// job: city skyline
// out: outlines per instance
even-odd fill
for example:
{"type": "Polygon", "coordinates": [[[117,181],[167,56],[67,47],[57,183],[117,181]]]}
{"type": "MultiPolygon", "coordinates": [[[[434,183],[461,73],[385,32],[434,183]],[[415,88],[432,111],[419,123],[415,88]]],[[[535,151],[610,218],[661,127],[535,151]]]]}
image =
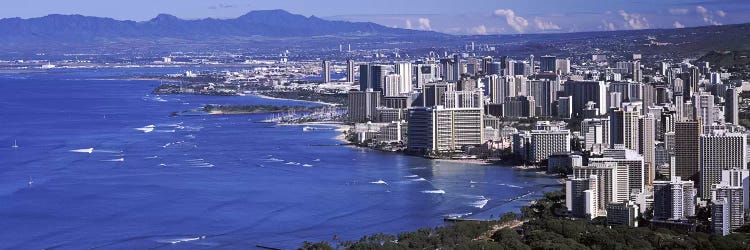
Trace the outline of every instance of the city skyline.
{"type": "Polygon", "coordinates": [[[389,0],[353,4],[340,0],[332,0],[322,4],[296,0],[274,1],[223,0],[209,1],[183,0],[179,5],[168,1],[111,1],[107,2],[84,0],[73,3],[44,0],[33,1],[8,3],[0,12],[0,18],[32,18],[55,14],[78,14],[88,16],[107,17],[122,20],[147,21],[162,13],[170,14],[185,19],[218,18],[222,19],[235,18],[253,10],[283,9],[293,13],[333,20],[376,22],[384,26],[420,30],[430,30],[449,34],[476,35],[540,33],[557,33],[591,31],[630,30],[662,28],[675,28],[743,23],[750,22],[750,6],[737,0],[689,1],[670,0],[657,3],[618,0],[604,3],[598,1],[574,0],[546,3],[542,1],[480,1],[470,4],[441,1],[420,1],[400,2],[389,0]],[[585,5],[587,10],[581,11],[579,7],[585,5]]]}

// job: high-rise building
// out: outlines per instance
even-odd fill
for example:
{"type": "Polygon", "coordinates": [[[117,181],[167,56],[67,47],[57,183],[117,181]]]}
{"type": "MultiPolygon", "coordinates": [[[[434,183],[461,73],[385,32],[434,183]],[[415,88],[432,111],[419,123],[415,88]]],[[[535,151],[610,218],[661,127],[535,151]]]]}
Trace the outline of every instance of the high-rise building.
{"type": "Polygon", "coordinates": [[[521,118],[536,117],[535,111],[537,106],[534,97],[528,96],[514,96],[512,97],[506,97],[502,105],[502,116],[508,118],[521,118]]]}
{"type": "Polygon", "coordinates": [[[654,219],[683,220],[689,216],[693,216],[695,213],[695,194],[694,183],[691,181],[684,181],[678,176],[669,181],[654,181],[653,186],[654,198],[653,213],[654,219]]]}
{"type": "Polygon", "coordinates": [[[377,108],[380,103],[380,99],[381,95],[379,91],[373,91],[372,89],[368,89],[365,91],[357,91],[353,90],[348,93],[349,121],[354,123],[358,123],[372,121],[376,121],[378,116],[377,112],[377,108]]]}
{"type": "Polygon", "coordinates": [[[638,227],[639,207],[632,202],[621,202],[619,203],[613,203],[607,204],[606,209],[606,216],[608,225],[620,225],[630,227],[638,227]]]}
{"type": "Polygon", "coordinates": [[[562,58],[560,59],[556,59],[556,72],[563,75],[566,75],[571,73],[570,66],[570,59],[568,58],[562,58]]]}
{"type": "Polygon", "coordinates": [[[597,196],[598,207],[603,208],[609,203],[616,202],[616,193],[618,192],[616,183],[619,181],[616,172],[616,164],[612,163],[595,163],[587,166],[573,167],[573,174],[574,178],[588,178],[592,175],[597,175],[597,183],[598,189],[597,196]]]}
{"type": "MultiPolygon", "coordinates": [[[[728,207],[728,216],[723,218],[728,218],[729,230],[734,230],[744,225],[745,224],[744,209],[743,202],[744,204],[744,191],[742,187],[725,185],[713,185],[711,199],[717,201],[722,200],[726,201],[724,205],[728,207]]],[[[725,212],[724,216],[727,216],[726,209],[725,212]]]]}
{"type": "Polygon", "coordinates": [[[583,150],[591,153],[597,155],[602,153],[605,148],[609,148],[610,143],[609,134],[610,126],[609,119],[605,118],[602,119],[598,118],[590,118],[588,119],[584,119],[581,123],[581,134],[584,138],[584,146],[583,150]]]}
{"type": "Polygon", "coordinates": [[[557,114],[558,118],[564,119],[568,119],[572,118],[572,96],[562,96],[564,97],[559,97],[557,103],[557,114]]]}
{"type": "Polygon", "coordinates": [[[656,127],[656,118],[651,114],[647,114],[640,119],[640,152],[644,158],[644,166],[646,174],[645,175],[646,185],[651,185],[655,178],[655,170],[656,164],[655,153],[656,127]]]}
{"type": "Polygon", "coordinates": [[[627,148],[632,150],[639,151],[640,146],[639,141],[640,136],[639,131],[639,119],[642,107],[640,102],[633,102],[629,103],[623,103],[623,108],[614,110],[610,113],[611,145],[622,144],[627,148]]]}
{"type": "Polygon", "coordinates": [[[554,56],[547,55],[540,57],[540,72],[556,72],[556,57],[554,56]]]}
{"type": "Polygon", "coordinates": [[[724,108],[725,114],[725,122],[737,125],[739,124],[739,105],[738,101],[739,97],[737,88],[730,88],[725,91],[725,104],[724,108]]]}
{"type": "Polygon", "coordinates": [[[352,60],[347,60],[347,82],[352,83],[356,82],[355,81],[355,62],[352,60]]]}
{"type": "Polygon", "coordinates": [[[598,191],[598,177],[595,175],[591,175],[586,178],[574,178],[566,181],[566,204],[568,209],[574,217],[592,219],[598,216],[600,210],[599,203],[597,200],[599,196],[598,191]]]}
{"type": "Polygon", "coordinates": [[[440,106],[445,106],[445,92],[455,90],[455,84],[449,83],[430,83],[423,86],[422,101],[423,106],[427,107],[440,106]]]}
{"type": "Polygon", "coordinates": [[[699,170],[700,136],[702,130],[700,121],[683,121],[675,123],[675,141],[674,145],[675,157],[675,175],[680,177],[685,180],[693,180],[697,182],[699,170]]]}
{"type": "Polygon", "coordinates": [[[703,199],[711,199],[711,189],[712,185],[721,183],[722,170],[736,169],[745,169],[748,163],[747,152],[747,136],[742,133],[732,133],[721,130],[714,130],[707,134],[700,135],[699,148],[700,152],[699,157],[699,163],[700,177],[698,182],[700,195],[703,199]]]}
{"type": "Polygon", "coordinates": [[[632,69],[633,75],[633,80],[636,82],[642,82],[642,74],[640,62],[641,61],[637,60],[633,62],[633,71],[632,69]]]}
{"type": "Polygon", "coordinates": [[[482,127],[483,121],[483,116],[481,108],[445,108],[441,106],[433,107],[414,107],[409,110],[409,120],[408,133],[409,137],[407,145],[408,150],[415,152],[428,153],[432,152],[436,153],[445,152],[461,151],[467,146],[475,146],[482,143],[483,133],[482,127]]]}
{"type": "Polygon", "coordinates": [[[384,77],[383,84],[383,90],[384,96],[389,97],[400,96],[401,92],[400,79],[400,75],[396,74],[389,74],[384,77]]]}
{"type": "Polygon", "coordinates": [[[714,200],[711,201],[711,218],[712,228],[713,234],[718,235],[724,236],[730,234],[730,228],[731,222],[730,215],[731,215],[729,202],[725,197],[720,199],[714,200]]]}
{"type": "Polygon", "coordinates": [[[529,96],[533,96],[536,103],[536,106],[540,107],[540,113],[536,114],[538,116],[551,116],[553,112],[552,111],[552,103],[556,98],[556,92],[559,90],[555,87],[558,85],[557,81],[551,81],[546,79],[544,80],[530,80],[526,81],[526,88],[527,86],[526,95],[529,96]]]}
{"type": "Polygon", "coordinates": [[[330,70],[331,64],[330,66],[330,61],[326,61],[324,60],[321,65],[322,67],[321,74],[323,81],[323,82],[327,83],[330,82],[330,70]]]}
{"type": "MultiPolygon", "coordinates": [[[[714,124],[717,120],[715,116],[714,97],[712,94],[705,92],[698,92],[694,94],[692,101],[694,110],[693,113],[694,116],[693,119],[701,121],[701,123],[704,127],[709,126],[714,124]]],[[[707,132],[704,128],[703,132],[707,132]]]]}
{"type": "Polygon", "coordinates": [[[395,64],[394,69],[395,74],[399,75],[399,94],[407,94],[412,91],[413,69],[412,64],[408,62],[403,62],[395,64]]]}
{"type": "Polygon", "coordinates": [[[743,197],[744,205],[743,204],[745,210],[750,209],[750,170],[744,169],[731,169],[727,170],[722,170],[722,184],[727,186],[740,187],[745,191],[743,191],[744,199],[743,197]]]}
{"type": "Polygon", "coordinates": [[[414,69],[413,73],[415,76],[416,82],[416,87],[422,89],[425,84],[435,82],[439,77],[438,72],[439,74],[438,66],[435,64],[417,64],[414,69]]]}
{"type": "Polygon", "coordinates": [[[618,176],[617,189],[617,193],[615,193],[615,201],[620,202],[627,202],[632,195],[645,191],[644,182],[644,168],[643,157],[636,151],[624,148],[622,145],[616,145],[616,147],[612,149],[607,149],[603,150],[603,158],[590,158],[588,163],[599,163],[601,164],[612,163],[616,164],[616,173],[618,176]]]}
{"type": "Polygon", "coordinates": [[[540,162],[547,159],[550,155],[561,152],[567,152],[571,151],[570,141],[571,137],[569,130],[551,129],[553,130],[531,130],[531,139],[529,147],[529,162],[540,162]]]}
{"type": "Polygon", "coordinates": [[[582,116],[582,112],[588,102],[592,102],[595,104],[595,108],[599,110],[598,116],[606,113],[608,109],[606,107],[606,93],[607,89],[605,83],[602,81],[579,81],[567,80],[564,85],[564,96],[573,96],[573,112],[574,116],[582,116]]]}

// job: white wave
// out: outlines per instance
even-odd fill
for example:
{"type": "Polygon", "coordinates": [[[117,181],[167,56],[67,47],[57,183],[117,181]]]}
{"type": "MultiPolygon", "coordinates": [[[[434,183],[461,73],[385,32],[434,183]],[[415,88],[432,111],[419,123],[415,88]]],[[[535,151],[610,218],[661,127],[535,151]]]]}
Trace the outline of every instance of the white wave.
{"type": "Polygon", "coordinates": [[[506,184],[506,186],[514,188],[523,188],[523,187],[515,185],[510,184],[506,184]]]}
{"type": "Polygon", "coordinates": [[[203,163],[201,164],[195,164],[191,165],[191,167],[200,168],[210,168],[215,167],[215,165],[208,163],[203,163]]]}
{"type": "Polygon", "coordinates": [[[272,157],[272,158],[265,159],[266,162],[283,162],[286,160],[275,158],[272,157]]]}
{"type": "Polygon", "coordinates": [[[112,150],[105,150],[97,149],[96,152],[99,153],[107,153],[118,154],[122,154],[123,152],[124,151],[112,150]]]}
{"type": "Polygon", "coordinates": [[[313,167],[313,165],[309,164],[304,164],[301,166],[306,167],[313,167]]]}
{"type": "Polygon", "coordinates": [[[181,238],[171,239],[159,240],[156,242],[163,243],[176,244],[186,242],[194,241],[204,239],[207,237],[205,236],[199,236],[201,237],[189,238],[181,238]]]}
{"type": "Polygon", "coordinates": [[[93,153],[94,149],[95,148],[89,148],[85,149],[80,149],[70,150],[70,152],[82,153],[86,153],[90,154],[93,153]]]}
{"type": "Polygon", "coordinates": [[[175,130],[153,130],[153,132],[162,133],[174,133],[177,131],[175,130]]]}
{"type": "Polygon", "coordinates": [[[160,166],[164,166],[162,167],[167,166],[166,164],[162,163],[160,164],[158,165],[160,166]]]}
{"type": "Polygon", "coordinates": [[[421,191],[422,193],[433,194],[443,194],[447,193],[443,190],[440,189],[436,190],[427,190],[421,191]]]}
{"type": "Polygon", "coordinates": [[[471,182],[470,180],[470,184],[485,184],[488,182],[477,182],[472,180],[471,182]]]}
{"type": "Polygon", "coordinates": [[[295,162],[288,162],[284,164],[289,165],[298,165],[296,166],[301,165],[301,163],[295,162]]]}
{"type": "Polygon", "coordinates": [[[418,170],[427,169],[427,167],[415,167],[413,168],[409,168],[413,170],[418,170]]]}
{"type": "Polygon", "coordinates": [[[481,209],[485,206],[486,206],[489,200],[485,198],[486,199],[481,199],[477,201],[471,203],[471,206],[481,209]]]}
{"type": "Polygon", "coordinates": [[[157,97],[153,97],[152,100],[160,102],[167,102],[167,100],[162,98],[163,97],[155,96],[157,97]]]}
{"type": "Polygon", "coordinates": [[[116,159],[105,160],[103,161],[112,162],[124,162],[125,160],[125,158],[118,158],[116,159]]]}
{"type": "Polygon", "coordinates": [[[316,159],[312,161],[316,162],[320,162],[322,160],[320,159],[316,159]]]}
{"type": "Polygon", "coordinates": [[[195,135],[189,134],[191,135],[187,135],[184,137],[191,139],[195,139],[196,138],[195,135]]]}
{"type": "Polygon", "coordinates": [[[411,180],[413,181],[428,181],[426,179],[422,178],[418,178],[416,179],[411,180]]]}
{"type": "Polygon", "coordinates": [[[403,176],[406,178],[416,178],[420,176],[417,175],[411,175],[407,176],[403,176]]]}
{"type": "Polygon", "coordinates": [[[470,212],[468,213],[454,213],[445,215],[445,217],[452,218],[460,218],[471,215],[472,213],[470,212]]]}
{"type": "Polygon", "coordinates": [[[163,145],[162,148],[166,148],[172,145],[172,143],[167,143],[163,145]]]}
{"type": "Polygon", "coordinates": [[[155,125],[149,125],[139,128],[135,128],[135,130],[137,130],[141,131],[145,133],[149,133],[153,131],[154,131],[155,127],[155,125]]]}
{"type": "Polygon", "coordinates": [[[160,157],[157,156],[148,156],[150,157],[145,157],[145,159],[155,159],[160,157]]]}
{"type": "Polygon", "coordinates": [[[381,184],[388,185],[388,183],[386,181],[382,180],[377,180],[379,181],[369,182],[372,184],[381,184]]]}

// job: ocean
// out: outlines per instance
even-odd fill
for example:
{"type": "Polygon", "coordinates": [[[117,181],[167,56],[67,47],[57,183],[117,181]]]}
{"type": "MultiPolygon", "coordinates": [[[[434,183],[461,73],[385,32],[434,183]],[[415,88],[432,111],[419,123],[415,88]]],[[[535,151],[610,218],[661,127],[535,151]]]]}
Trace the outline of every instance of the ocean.
{"type": "Polygon", "coordinates": [[[170,116],[171,113],[198,108],[208,104],[317,105],[313,103],[246,96],[151,95],[159,81],[117,80],[135,76],[177,73],[186,69],[56,69],[45,73],[0,75],[0,238],[0,248],[11,249],[53,248],[64,249],[100,248],[130,249],[151,248],[252,248],[259,245],[288,249],[298,247],[305,241],[331,240],[335,236],[348,241],[376,233],[394,233],[444,225],[443,217],[491,218],[517,209],[545,192],[559,189],[556,180],[507,167],[433,161],[421,158],[338,145],[337,132],[332,130],[303,131],[301,126],[277,126],[259,122],[270,115],[170,116]]]}

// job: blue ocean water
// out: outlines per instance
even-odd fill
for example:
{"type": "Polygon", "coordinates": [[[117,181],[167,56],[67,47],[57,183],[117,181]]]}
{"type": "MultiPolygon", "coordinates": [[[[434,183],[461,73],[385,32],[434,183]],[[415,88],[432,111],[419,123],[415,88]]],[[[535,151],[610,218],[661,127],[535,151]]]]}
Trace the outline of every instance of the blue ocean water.
{"type": "Polygon", "coordinates": [[[223,97],[178,95],[156,96],[149,93],[159,83],[155,81],[103,80],[98,79],[180,72],[176,69],[112,69],[108,70],[56,70],[41,74],[0,74],[0,248],[15,249],[50,248],[70,249],[93,248],[137,249],[162,247],[181,248],[252,248],[257,245],[294,249],[304,241],[331,240],[333,236],[353,240],[372,233],[393,233],[441,225],[445,215],[464,215],[476,218],[486,218],[517,209],[544,191],[560,189],[555,180],[503,167],[442,162],[345,146],[334,146],[338,132],[327,130],[304,132],[299,126],[273,126],[258,122],[268,115],[204,116],[169,116],[172,112],[193,109],[208,104],[314,105],[309,103],[253,97],[223,97]],[[530,193],[514,203],[506,200],[530,193]]]}

